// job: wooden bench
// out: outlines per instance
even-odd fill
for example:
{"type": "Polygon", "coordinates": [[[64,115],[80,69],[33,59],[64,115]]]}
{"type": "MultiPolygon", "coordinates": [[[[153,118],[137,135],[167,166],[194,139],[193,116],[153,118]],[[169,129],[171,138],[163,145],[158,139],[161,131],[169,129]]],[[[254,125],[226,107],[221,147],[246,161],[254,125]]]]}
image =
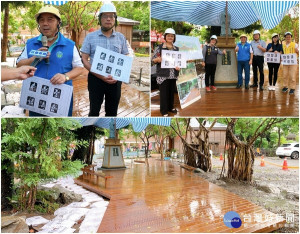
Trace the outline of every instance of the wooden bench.
{"type": "Polygon", "coordinates": [[[87,175],[88,178],[86,179],[92,181],[92,179],[95,175],[97,179],[96,178],[97,183],[95,184],[99,184],[99,177],[104,179],[105,181],[105,189],[107,186],[107,179],[113,178],[113,176],[106,176],[105,173],[99,172],[95,172],[94,169],[95,165],[90,165],[86,167],[81,169],[83,173],[83,178],[84,180],[87,175]]]}

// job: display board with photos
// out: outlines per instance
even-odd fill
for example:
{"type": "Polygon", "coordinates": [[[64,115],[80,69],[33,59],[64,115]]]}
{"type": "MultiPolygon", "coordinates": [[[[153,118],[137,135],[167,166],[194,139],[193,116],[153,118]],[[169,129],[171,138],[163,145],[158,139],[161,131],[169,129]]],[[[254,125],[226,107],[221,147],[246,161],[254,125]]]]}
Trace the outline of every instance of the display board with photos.
{"type": "Polygon", "coordinates": [[[42,114],[48,116],[55,116],[59,117],[68,116],[69,109],[72,96],[73,88],[72,86],[64,84],[56,85],[51,84],[50,80],[34,76],[23,81],[21,93],[20,103],[20,107],[27,109],[34,112],[42,114]]]}
{"type": "Polygon", "coordinates": [[[281,59],[280,53],[270,52],[266,52],[264,56],[265,58],[265,62],[270,63],[280,63],[281,59]]]}
{"type": "Polygon", "coordinates": [[[281,61],[282,59],[281,63],[284,65],[297,65],[297,54],[293,53],[291,54],[281,54],[281,61]]]}
{"type": "Polygon", "coordinates": [[[176,42],[173,44],[178,47],[181,52],[185,52],[187,61],[190,60],[202,59],[203,57],[202,52],[202,48],[200,43],[199,38],[190,36],[180,35],[176,35],[176,42]]]}
{"type": "Polygon", "coordinates": [[[166,50],[162,50],[162,54],[161,55],[162,57],[161,68],[173,68],[177,67],[182,68],[186,68],[186,61],[185,52],[175,51],[166,50]]]}
{"type": "Polygon", "coordinates": [[[179,76],[177,82],[177,87],[180,104],[182,109],[183,109],[188,106],[200,99],[201,99],[200,86],[201,88],[201,80],[197,74],[196,70],[196,66],[194,62],[188,62],[186,68],[180,70],[179,76]]]}
{"type": "Polygon", "coordinates": [[[133,58],[104,48],[99,46],[97,46],[93,60],[92,66],[90,71],[100,75],[105,76],[111,75],[115,80],[121,81],[127,83],[129,83],[130,76],[133,59],[133,58]]]}

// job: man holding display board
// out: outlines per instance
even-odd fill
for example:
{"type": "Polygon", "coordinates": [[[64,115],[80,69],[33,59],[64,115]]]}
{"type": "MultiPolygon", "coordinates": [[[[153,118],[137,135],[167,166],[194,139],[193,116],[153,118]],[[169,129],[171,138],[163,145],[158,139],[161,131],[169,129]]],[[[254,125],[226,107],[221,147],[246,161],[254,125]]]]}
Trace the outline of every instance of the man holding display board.
{"type": "MultiPolygon", "coordinates": [[[[91,70],[97,46],[103,47],[103,48],[120,54],[127,55],[129,54],[126,43],[126,39],[124,35],[112,29],[117,25],[117,15],[115,6],[111,3],[104,3],[100,10],[99,17],[99,22],[101,26],[101,29],[87,35],[81,48],[83,64],[89,72],[88,77],[88,85],[90,104],[90,109],[89,116],[99,116],[100,109],[105,95],[105,116],[116,116],[121,95],[121,88],[122,82],[114,79],[113,76],[120,74],[119,70],[112,74],[110,74],[112,68],[106,67],[105,72],[111,75],[104,76],[93,72],[91,70]],[[88,61],[89,57],[91,61],[88,61]]],[[[106,54],[102,53],[102,60],[106,54]]],[[[115,60],[112,56],[109,61],[115,60]]],[[[117,59],[119,63],[123,59],[117,59]]],[[[100,70],[101,65],[97,66],[100,70]]]]}
{"type": "MultiPolygon", "coordinates": [[[[41,34],[37,37],[28,40],[24,49],[17,61],[17,67],[25,65],[31,65],[36,67],[35,76],[49,80],[54,85],[59,85],[64,84],[72,86],[72,79],[81,74],[83,67],[79,53],[74,42],[66,38],[59,32],[61,25],[61,16],[58,9],[52,6],[43,6],[35,16],[36,21],[38,24],[38,29],[41,34]],[[48,56],[41,58],[32,55],[32,50],[37,51],[48,51],[48,56]]],[[[68,102],[68,116],[72,116],[73,102],[71,98],[70,105],[68,102]]],[[[32,111],[29,111],[29,116],[44,116],[43,114],[32,111]]],[[[43,83],[44,79],[38,79],[43,83]]],[[[50,110],[50,105],[49,108],[48,111],[50,110]]]]}

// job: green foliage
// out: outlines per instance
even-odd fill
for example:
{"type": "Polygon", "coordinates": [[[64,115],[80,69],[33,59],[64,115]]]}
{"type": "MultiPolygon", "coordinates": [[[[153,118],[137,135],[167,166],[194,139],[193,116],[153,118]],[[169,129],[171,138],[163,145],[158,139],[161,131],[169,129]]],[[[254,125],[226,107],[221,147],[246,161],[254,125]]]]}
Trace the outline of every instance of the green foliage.
{"type": "Polygon", "coordinates": [[[135,53],[135,56],[138,57],[149,57],[149,54],[147,54],[135,53]]]}
{"type": "Polygon", "coordinates": [[[119,16],[135,20],[140,22],[140,25],[134,26],[134,29],[149,31],[150,25],[149,19],[150,17],[150,1],[114,1],[113,3],[116,7],[118,16],[119,16]]]}
{"type": "Polygon", "coordinates": [[[35,206],[35,210],[36,210],[42,213],[52,214],[59,208],[59,204],[50,200],[51,191],[45,191],[39,190],[41,191],[37,191],[37,198],[36,196],[37,203],[35,206]]]}
{"type": "Polygon", "coordinates": [[[173,28],[178,35],[189,35],[190,33],[193,29],[193,25],[190,24],[185,22],[175,22],[158,20],[153,18],[151,18],[151,30],[155,30],[160,33],[164,33],[164,31],[168,28],[173,28]]]}
{"type": "MultiPolygon", "coordinates": [[[[12,119],[1,119],[2,125],[2,155],[1,160],[9,160],[14,162],[14,177],[20,181],[20,194],[24,202],[24,195],[28,200],[27,191],[34,194],[34,190],[39,183],[51,179],[55,179],[61,176],[78,174],[83,165],[78,161],[71,162],[65,160],[65,153],[68,149],[70,143],[75,141],[73,132],[71,131],[81,126],[76,121],[65,118],[39,118],[21,119],[16,118],[12,119]]],[[[76,145],[85,144],[77,140],[76,145]]],[[[34,203],[30,205],[33,207],[34,203]]]]}
{"type": "Polygon", "coordinates": [[[274,28],[268,31],[268,38],[271,38],[271,35],[274,33],[278,33],[280,36],[281,40],[284,40],[284,33],[288,31],[292,32],[294,36],[294,39],[297,43],[299,39],[299,4],[293,8],[292,9],[294,16],[295,17],[292,17],[289,15],[284,16],[284,17],[280,23],[274,28]]]}
{"type": "Polygon", "coordinates": [[[28,4],[26,8],[24,8],[25,12],[25,14],[22,14],[22,16],[21,26],[24,30],[27,27],[32,34],[35,28],[36,30],[37,26],[37,23],[35,19],[35,15],[43,5],[43,3],[39,1],[31,1],[33,2],[28,2],[28,4]]]}

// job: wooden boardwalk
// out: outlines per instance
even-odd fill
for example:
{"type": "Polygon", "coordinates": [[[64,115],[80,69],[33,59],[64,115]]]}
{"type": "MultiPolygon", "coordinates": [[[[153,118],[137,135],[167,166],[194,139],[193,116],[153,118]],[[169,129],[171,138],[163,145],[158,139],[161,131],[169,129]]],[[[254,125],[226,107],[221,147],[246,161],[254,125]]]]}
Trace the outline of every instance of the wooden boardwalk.
{"type": "Polygon", "coordinates": [[[91,181],[83,180],[81,176],[75,180],[76,183],[92,191],[109,198],[110,202],[100,226],[97,232],[141,232],[145,233],[152,232],[166,232],[170,233],[175,232],[243,232],[269,232],[277,229],[286,222],[281,218],[276,220],[276,215],[222,188],[207,181],[194,173],[182,168],[176,163],[169,161],[162,161],[152,158],[143,163],[133,163],[124,170],[108,170],[102,171],[107,175],[113,176],[108,182],[107,188],[104,188],[103,184],[100,180],[98,186],[91,181]],[[223,215],[229,211],[236,211],[240,216],[243,223],[240,228],[228,228],[223,222],[223,215]],[[248,222],[244,222],[243,215],[249,215],[253,218],[248,222]],[[257,222],[254,217],[263,216],[262,222],[257,222]],[[273,217],[273,220],[265,221],[264,217],[273,217]]]}
{"type": "MultiPolygon", "coordinates": [[[[150,117],[150,102],[149,93],[144,93],[137,90],[131,87],[127,84],[123,83],[122,85],[121,98],[118,110],[117,117],[150,117]]],[[[84,74],[74,79],[73,80],[74,93],[73,110],[73,116],[78,117],[87,117],[89,112],[89,94],[87,86],[87,72],[84,72],[84,74]]],[[[105,116],[104,104],[103,102],[100,112],[100,118],[105,116]]]]}
{"type": "MultiPolygon", "coordinates": [[[[279,72],[276,91],[267,91],[268,79],[268,72],[265,70],[265,91],[258,91],[257,88],[250,88],[249,90],[232,88],[218,88],[216,91],[206,92],[204,88],[200,88],[201,95],[201,99],[181,110],[179,99],[177,94],[175,94],[175,108],[180,112],[175,116],[189,117],[187,116],[218,117],[222,116],[227,117],[271,117],[299,117],[299,85],[297,80],[297,86],[295,94],[291,95],[281,92],[282,86],[282,68],[279,72]]],[[[156,90],[152,92],[151,105],[151,116],[161,116],[159,109],[160,108],[159,95],[156,90]]]]}

